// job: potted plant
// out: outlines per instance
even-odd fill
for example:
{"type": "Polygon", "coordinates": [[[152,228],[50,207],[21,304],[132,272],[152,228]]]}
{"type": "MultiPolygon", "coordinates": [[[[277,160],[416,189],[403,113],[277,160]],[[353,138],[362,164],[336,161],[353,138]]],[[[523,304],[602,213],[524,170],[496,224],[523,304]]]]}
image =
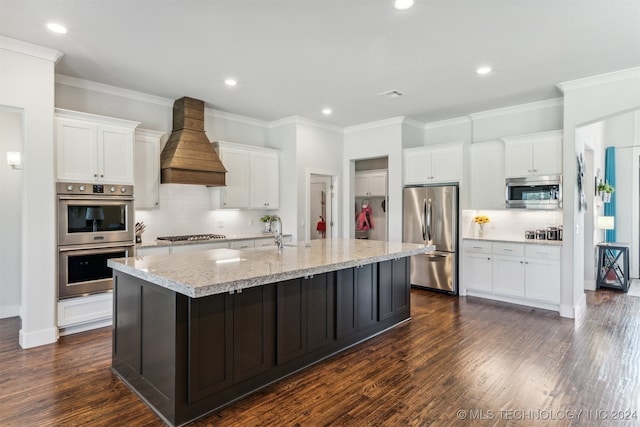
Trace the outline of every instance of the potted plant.
{"type": "Polygon", "coordinates": [[[264,223],[264,228],[263,233],[269,233],[271,232],[271,228],[270,224],[272,216],[270,215],[265,215],[260,218],[260,221],[264,223]]]}
{"type": "Polygon", "coordinates": [[[598,186],[598,191],[604,203],[609,203],[611,199],[611,194],[616,190],[612,186],[605,182],[601,182],[598,186]]]}

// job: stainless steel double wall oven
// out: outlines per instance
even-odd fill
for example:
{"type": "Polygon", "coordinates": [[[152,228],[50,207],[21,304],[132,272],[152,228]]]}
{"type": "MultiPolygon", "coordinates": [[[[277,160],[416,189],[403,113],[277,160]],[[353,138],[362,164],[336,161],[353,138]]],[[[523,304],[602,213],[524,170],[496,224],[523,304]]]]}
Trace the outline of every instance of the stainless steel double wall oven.
{"type": "Polygon", "coordinates": [[[122,185],[68,183],[57,183],[58,217],[58,298],[65,298],[108,291],[113,287],[111,270],[106,264],[108,259],[130,256],[133,252],[134,244],[134,209],[133,186],[122,185]]]}

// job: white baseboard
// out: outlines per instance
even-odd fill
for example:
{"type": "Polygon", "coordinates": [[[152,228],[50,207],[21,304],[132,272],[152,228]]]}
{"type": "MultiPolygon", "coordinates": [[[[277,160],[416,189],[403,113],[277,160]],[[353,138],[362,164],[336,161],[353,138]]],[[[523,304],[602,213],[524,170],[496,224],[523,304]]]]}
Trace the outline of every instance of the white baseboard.
{"type": "Polygon", "coordinates": [[[584,290],[595,291],[596,289],[596,281],[594,280],[585,280],[584,283],[584,290]]]}
{"type": "Polygon", "coordinates": [[[31,348],[43,345],[55,343],[58,337],[58,329],[56,327],[52,328],[30,332],[25,332],[22,328],[19,332],[19,342],[20,346],[24,349],[31,348]]]}
{"type": "Polygon", "coordinates": [[[560,306],[560,316],[567,318],[576,319],[580,318],[586,309],[586,294],[582,293],[578,301],[574,306],[562,304],[560,306]]]}
{"type": "Polygon", "coordinates": [[[8,305],[4,306],[0,306],[0,319],[3,319],[13,317],[20,316],[21,306],[19,305],[8,305]]]}
{"type": "Polygon", "coordinates": [[[59,329],[59,335],[64,336],[77,333],[109,326],[113,325],[112,324],[112,319],[110,318],[105,319],[87,323],[65,327],[59,329]]]}

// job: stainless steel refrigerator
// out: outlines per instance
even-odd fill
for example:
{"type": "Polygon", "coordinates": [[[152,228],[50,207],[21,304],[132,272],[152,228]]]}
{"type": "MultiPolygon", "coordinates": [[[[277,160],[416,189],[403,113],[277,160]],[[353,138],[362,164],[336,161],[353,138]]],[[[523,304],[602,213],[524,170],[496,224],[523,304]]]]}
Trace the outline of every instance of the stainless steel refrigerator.
{"type": "Polygon", "coordinates": [[[427,186],[405,187],[403,201],[403,242],[435,245],[436,251],[430,254],[416,255],[411,258],[411,285],[419,287],[428,288],[457,294],[458,284],[457,236],[458,232],[458,187],[453,184],[443,186],[427,186]]]}

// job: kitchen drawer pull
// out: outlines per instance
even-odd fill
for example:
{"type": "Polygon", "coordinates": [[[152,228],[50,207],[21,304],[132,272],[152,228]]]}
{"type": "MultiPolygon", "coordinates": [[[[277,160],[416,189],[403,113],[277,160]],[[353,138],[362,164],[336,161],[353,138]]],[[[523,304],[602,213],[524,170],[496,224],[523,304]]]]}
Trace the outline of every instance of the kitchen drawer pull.
{"type": "Polygon", "coordinates": [[[503,249],[503,251],[508,252],[513,252],[513,250],[511,249],[503,249]]]}
{"type": "Polygon", "coordinates": [[[482,249],[482,247],[473,246],[473,249],[482,249]]]}
{"type": "Polygon", "coordinates": [[[542,255],[547,255],[550,253],[546,252],[536,252],[537,254],[542,255]]]}

